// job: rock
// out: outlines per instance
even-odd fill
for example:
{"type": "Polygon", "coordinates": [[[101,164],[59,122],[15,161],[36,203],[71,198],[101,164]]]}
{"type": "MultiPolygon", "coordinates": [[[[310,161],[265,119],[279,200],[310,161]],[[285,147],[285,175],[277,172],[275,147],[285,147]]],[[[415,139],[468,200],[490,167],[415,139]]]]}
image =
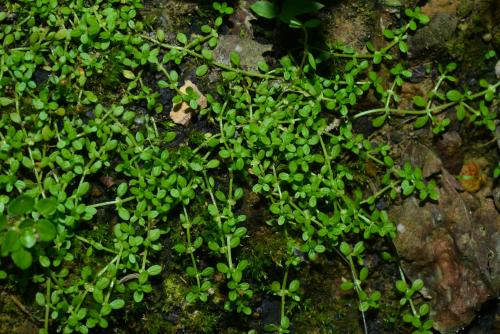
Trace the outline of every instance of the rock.
{"type": "Polygon", "coordinates": [[[112,176],[108,176],[104,175],[99,178],[100,183],[106,187],[107,188],[113,187],[112,186],[116,183],[114,178],[112,176]]]}
{"type": "Polygon", "coordinates": [[[408,146],[403,155],[401,159],[405,162],[409,162],[413,166],[419,166],[422,170],[422,175],[426,178],[432,175],[440,172],[442,167],[442,162],[433,151],[424,145],[416,143],[413,143],[408,146]]]}
{"type": "Polygon", "coordinates": [[[472,193],[477,192],[481,187],[484,183],[484,178],[479,164],[473,161],[469,161],[464,164],[460,172],[460,183],[465,190],[472,193]]]}
{"type": "Polygon", "coordinates": [[[404,82],[401,88],[400,100],[398,106],[401,109],[413,109],[413,97],[417,95],[426,97],[427,92],[431,91],[434,85],[434,81],[429,78],[425,78],[420,82],[416,83],[410,82],[404,82]]]}
{"type": "Polygon", "coordinates": [[[364,52],[367,39],[370,40],[378,29],[377,20],[375,19],[374,2],[366,1],[344,1],[333,4],[326,9],[321,11],[319,14],[322,21],[322,28],[324,31],[325,42],[333,44],[339,43],[354,48],[354,50],[364,52]]]}
{"type": "Polygon", "coordinates": [[[499,262],[500,242],[500,218],[491,198],[491,191],[486,188],[482,171],[487,167],[487,160],[478,158],[472,160],[474,173],[463,172],[462,175],[471,174],[475,193],[462,192],[469,184],[458,181],[445,167],[461,168],[463,155],[459,154],[462,141],[457,132],[446,132],[436,144],[436,154],[431,147],[418,143],[413,143],[406,147],[402,156],[402,161],[421,168],[425,177],[441,175],[440,199],[438,203],[428,203],[422,206],[417,199],[408,199],[400,206],[391,210],[390,215],[397,224],[398,235],[395,241],[396,250],[402,259],[402,267],[411,279],[422,278],[426,283],[425,296],[431,298],[432,311],[431,317],[435,322],[435,328],[444,333],[450,333],[469,324],[483,304],[499,295],[500,285],[499,262]],[[446,160],[446,164],[441,161],[440,157],[446,160]]]}
{"type": "Polygon", "coordinates": [[[249,38],[242,38],[237,35],[219,35],[218,44],[214,51],[214,57],[216,61],[230,66],[230,53],[233,51],[237,52],[240,56],[240,62],[242,66],[249,69],[256,70],[258,61],[264,61],[263,53],[273,50],[271,44],[261,44],[249,38]]]}
{"type": "Polygon", "coordinates": [[[427,56],[430,51],[439,53],[445,47],[445,43],[452,37],[458,23],[458,19],[454,13],[436,13],[433,17],[428,25],[418,30],[414,35],[410,35],[408,39],[409,47],[409,56],[416,57],[426,54],[427,56]]]}
{"type": "Polygon", "coordinates": [[[232,23],[231,34],[252,39],[254,36],[251,21],[257,19],[253,13],[250,8],[251,4],[248,0],[242,0],[238,2],[238,5],[235,9],[233,14],[229,16],[229,21],[232,23]]]}
{"type": "Polygon", "coordinates": [[[497,78],[500,79],[500,60],[498,61],[497,62],[495,66],[495,73],[497,78]]]}
{"type": "Polygon", "coordinates": [[[433,16],[440,13],[455,13],[457,9],[459,2],[455,0],[429,0],[422,8],[422,13],[423,13],[428,16],[432,19],[433,16]]]}
{"type": "MultiPolygon", "coordinates": [[[[431,310],[430,316],[434,321],[434,328],[444,333],[452,333],[470,323],[479,309],[486,301],[496,298],[500,292],[500,216],[494,206],[492,198],[481,197],[470,207],[471,200],[464,201],[463,196],[472,197],[467,193],[460,194],[457,190],[458,185],[455,179],[445,168],[441,168],[440,197],[438,203],[427,203],[423,206],[416,198],[408,198],[402,204],[390,210],[390,218],[397,223],[397,236],[394,243],[398,253],[402,260],[401,265],[408,277],[413,280],[420,278],[424,280],[426,288],[425,296],[430,298],[431,310]]],[[[487,196],[478,193],[474,196],[487,196]]]]}
{"type": "Polygon", "coordinates": [[[458,132],[454,131],[449,131],[444,133],[441,138],[437,141],[436,145],[437,153],[442,162],[444,167],[453,174],[458,174],[462,165],[464,154],[461,148],[462,144],[462,140],[458,132]]]}
{"type": "Polygon", "coordinates": [[[500,186],[497,186],[496,188],[492,190],[492,192],[494,203],[496,207],[498,212],[500,213],[500,186]]]}
{"type": "MultiPolygon", "coordinates": [[[[183,101],[183,102],[177,104],[173,106],[170,112],[170,117],[174,123],[185,126],[188,125],[192,117],[192,114],[194,111],[187,102],[183,101]]],[[[189,80],[186,80],[184,84],[180,89],[181,93],[186,93],[188,88],[191,87],[199,96],[197,103],[199,107],[203,109],[207,107],[207,102],[206,98],[199,90],[196,85],[189,80]]]]}
{"type": "MultiPolygon", "coordinates": [[[[498,148],[500,149],[500,124],[497,124],[495,134],[498,148]]],[[[497,65],[500,64],[500,60],[498,64],[497,62],[497,65]]],[[[500,69],[500,66],[499,67],[500,69]]]]}
{"type": "Polygon", "coordinates": [[[103,192],[101,187],[95,184],[92,184],[91,189],[89,193],[92,197],[98,197],[102,196],[103,192]]]}

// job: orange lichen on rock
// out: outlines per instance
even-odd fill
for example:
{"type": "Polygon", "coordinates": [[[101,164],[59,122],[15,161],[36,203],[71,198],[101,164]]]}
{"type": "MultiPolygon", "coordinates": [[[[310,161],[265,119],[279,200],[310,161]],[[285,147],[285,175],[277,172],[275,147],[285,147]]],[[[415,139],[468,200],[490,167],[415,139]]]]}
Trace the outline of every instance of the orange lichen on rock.
{"type": "Polygon", "coordinates": [[[479,164],[470,160],[469,162],[464,163],[460,172],[459,182],[465,190],[472,193],[476,192],[480,189],[484,182],[484,177],[479,164]]]}

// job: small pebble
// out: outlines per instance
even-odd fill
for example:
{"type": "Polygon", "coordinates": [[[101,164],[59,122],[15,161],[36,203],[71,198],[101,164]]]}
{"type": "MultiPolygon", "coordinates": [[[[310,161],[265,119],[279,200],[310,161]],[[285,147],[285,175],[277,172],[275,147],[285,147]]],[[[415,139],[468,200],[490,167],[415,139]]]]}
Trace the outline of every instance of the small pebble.
{"type": "Polygon", "coordinates": [[[493,195],[494,203],[499,213],[500,211],[500,186],[493,189],[492,193],[493,195]]]}
{"type": "Polygon", "coordinates": [[[487,33],[483,35],[482,38],[484,42],[490,42],[492,39],[492,35],[491,33],[487,33]]]}

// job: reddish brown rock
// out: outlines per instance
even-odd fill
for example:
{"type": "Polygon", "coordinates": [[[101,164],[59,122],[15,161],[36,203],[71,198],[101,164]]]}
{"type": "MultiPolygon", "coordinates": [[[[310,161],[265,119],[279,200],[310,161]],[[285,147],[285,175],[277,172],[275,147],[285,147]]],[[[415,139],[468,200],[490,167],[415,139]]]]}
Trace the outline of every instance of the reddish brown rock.
{"type": "MultiPolygon", "coordinates": [[[[438,203],[427,203],[423,205],[415,198],[406,199],[402,204],[391,211],[391,218],[396,222],[398,234],[394,244],[402,260],[402,267],[407,275],[413,280],[420,278],[424,280],[426,287],[425,296],[429,297],[432,310],[430,315],[434,322],[435,328],[443,333],[452,333],[470,323],[477,312],[485,302],[498,296],[500,292],[500,263],[499,259],[500,243],[500,217],[491,199],[481,192],[473,195],[456,191],[461,187],[454,177],[443,168],[441,171],[440,196],[438,203]]],[[[425,165],[425,159],[421,155],[414,159],[425,165]]]]}
{"type": "Polygon", "coordinates": [[[467,191],[472,193],[476,192],[480,189],[484,182],[484,178],[479,164],[473,161],[465,162],[460,172],[460,182],[463,188],[467,191]]]}

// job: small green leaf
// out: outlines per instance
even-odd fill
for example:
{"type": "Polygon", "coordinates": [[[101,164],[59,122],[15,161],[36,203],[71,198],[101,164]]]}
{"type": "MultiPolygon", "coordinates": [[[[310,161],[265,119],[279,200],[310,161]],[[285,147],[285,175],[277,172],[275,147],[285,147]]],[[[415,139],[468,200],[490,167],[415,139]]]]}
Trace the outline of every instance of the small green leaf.
{"type": "Polygon", "coordinates": [[[272,2],[268,1],[257,1],[250,7],[258,16],[269,19],[272,19],[278,16],[278,10],[276,7],[272,2]]]}
{"type": "Polygon", "coordinates": [[[220,165],[220,161],[216,159],[212,159],[214,160],[210,160],[206,165],[207,170],[208,169],[212,169],[218,167],[220,165]]]}
{"type": "Polygon", "coordinates": [[[271,285],[271,291],[275,293],[277,293],[281,288],[280,283],[277,281],[273,281],[271,285]]]}
{"type": "Polygon", "coordinates": [[[389,156],[385,156],[383,160],[385,165],[387,166],[385,167],[392,168],[394,166],[394,162],[392,158],[389,156]]]}
{"type": "Polygon", "coordinates": [[[281,328],[286,329],[288,329],[290,325],[290,323],[289,318],[286,316],[282,316],[281,319],[280,323],[281,327],[281,328]]]}
{"type": "Polygon", "coordinates": [[[383,34],[386,38],[391,39],[393,39],[395,36],[392,30],[386,29],[384,29],[383,34]]]}
{"type": "Polygon", "coordinates": [[[156,32],[157,37],[158,41],[163,42],[165,39],[165,33],[162,29],[158,29],[156,32]]]}
{"type": "Polygon", "coordinates": [[[369,305],[368,302],[364,301],[359,304],[359,309],[361,312],[365,312],[369,309],[369,305]]]}
{"type": "Polygon", "coordinates": [[[311,20],[307,20],[304,24],[304,27],[310,29],[318,27],[321,25],[321,20],[317,19],[309,19],[311,20]]]}
{"type": "Polygon", "coordinates": [[[208,66],[205,64],[198,66],[195,73],[199,77],[201,77],[205,75],[208,71],[208,66]]]}
{"type": "Polygon", "coordinates": [[[424,115],[417,118],[414,124],[414,127],[418,129],[419,128],[421,128],[426,125],[429,119],[429,117],[428,115],[424,115]]]}
{"type": "Polygon", "coordinates": [[[0,231],[5,227],[6,227],[8,222],[6,217],[5,215],[0,213],[0,231]]]}
{"type": "Polygon", "coordinates": [[[421,279],[417,279],[413,282],[412,287],[412,289],[416,291],[420,291],[423,288],[424,284],[423,280],[421,279]]]}
{"type": "Polygon", "coordinates": [[[15,112],[16,113],[10,113],[9,115],[11,120],[15,123],[20,124],[22,121],[21,117],[19,113],[15,112]]]}
{"type": "Polygon", "coordinates": [[[351,252],[351,248],[350,245],[345,242],[342,242],[340,246],[340,250],[342,254],[346,255],[344,256],[349,256],[351,252]]]}
{"type": "Polygon", "coordinates": [[[51,263],[49,258],[46,256],[39,256],[39,262],[42,267],[47,268],[49,267],[51,263]]]}
{"type": "Polygon", "coordinates": [[[426,303],[422,304],[419,308],[419,312],[420,316],[424,316],[428,314],[430,309],[428,304],[426,303]]]}
{"type": "Polygon", "coordinates": [[[345,281],[343,282],[342,282],[340,286],[341,290],[345,291],[350,290],[354,287],[354,284],[350,281],[345,281]]]}
{"type": "Polygon", "coordinates": [[[32,257],[31,253],[27,251],[23,248],[21,248],[16,251],[12,253],[11,257],[13,261],[20,269],[24,270],[30,267],[32,263],[32,257]]]}
{"type": "Polygon", "coordinates": [[[222,75],[225,80],[230,81],[234,80],[237,76],[237,73],[233,71],[225,71],[221,73],[223,74],[222,75]]]}
{"type": "Polygon", "coordinates": [[[117,189],[117,196],[119,197],[123,197],[127,191],[128,189],[128,184],[124,182],[119,185],[117,189]]]}
{"type": "Polygon", "coordinates": [[[402,41],[400,41],[399,44],[399,48],[402,53],[407,53],[408,51],[408,44],[406,42],[402,41]]]}
{"type": "Polygon", "coordinates": [[[86,194],[90,189],[91,186],[89,182],[83,182],[78,186],[77,193],[78,196],[82,196],[86,194]]]}
{"type": "Polygon", "coordinates": [[[222,273],[228,273],[229,271],[229,269],[227,265],[223,263],[217,263],[216,267],[217,267],[218,270],[222,273]]]}
{"type": "Polygon", "coordinates": [[[357,256],[363,253],[365,249],[364,243],[361,241],[360,241],[356,243],[353,249],[353,254],[357,256]]]}
{"type": "Polygon", "coordinates": [[[259,61],[257,64],[260,71],[265,72],[269,71],[269,67],[267,63],[264,61],[259,61]]]}
{"type": "Polygon", "coordinates": [[[161,273],[162,267],[159,265],[153,265],[147,269],[148,274],[152,276],[153,276],[157,275],[161,273]]]}
{"type": "Polygon", "coordinates": [[[213,52],[207,49],[202,49],[201,53],[204,58],[209,61],[213,60],[214,56],[213,58],[213,52]]]}
{"type": "Polygon", "coordinates": [[[42,293],[38,292],[37,292],[35,296],[35,300],[38,305],[40,306],[44,306],[45,304],[45,297],[42,293]]]}
{"type": "Polygon", "coordinates": [[[386,114],[379,116],[373,119],[372,121],[372,125],[375,127],[381,127],[384,123],[386,119],[386,114]]]}
{"type": "Polygon", "coordinates": [[[95,287],[94,288],[92,292],[93,297],[96,302],[102,304],[104,300],[104,297],[102,289],[95,287]]]}
{"type": "Polygon", "coordinates": [[[124,307],[125,303],[123,299],[114,299],[110,304],[111,308],[117,310],[115,309],[120,309],[124,307]]]}
{"type": "Polygon", "coordinates": [[[232,64],[238,67],[239,65],[240,67],[240,56],[237,52],[233,51],[230,54],[230,60],[232,64]]]}
{"type": "Polygon", "coordinates": [[[13,229],[9,229],[5,235],[1,247],[1,252],[4,254],[8,254],[9,252],[13,252],[17,250],[22,247],[19,240],[19,232],[13,229]]]}
{"type": "Polygon", "coordinates": [[[396,281],[396,286],[397,290],[403,293],[405,293],[407,289],[407,285],[404,281],[400,280],[396,281]]]}
{"type": "Polygon", "coordinates": [[[368,276],[368,271],[367,267],[363,267],[360,271],[359,275],[359,279],[362,281],[365,281],[368,276]]]}
{"type": "Polygon", "coordinates": [[[179,32],[176,37],[178,41],[182,44],[186,44],[187,42],[187,38],[185,34],[179,32]]]}
{"type": "Polygon", "coordinates": [[[0,106],[4,107],[14,103],[15,101],[15,100],[10,98],[4,97],[0,97],[0,106]]]}
{"type": "Polygon", "coordinates": [[[191,161],[190,166],[193,171],[197,171],[198,172],[203,170],[203,168],[201,164],[196,162],[192,162],[191,161]]]}
{"type": "Polygon", "coordinates": [[[35,245],[36,241],[36,236],[34,232],[32,227],[28,227],[28,228],[23,229],[20,236],[20,241],[22,245],[26,248],[31,248],[35,245]]]}
{"type": "Polygon", "coordinates": [[[298,280],[292,280],[289,285],[288,291],[289,290],[290,292],[294,292],[298,290],[300,286],[300,281],[298,280]]]}
{"type": "Polygon", "coordinates": [[[455,90],[451,90],[446,93],[446,97],[451,101],[454,102],[458,101],[462,99],[462,95],[459,91],[455,90]]]}
{"type": "Polygon", "coordinates": [[[413,98],[413,102],[416,106],[421,107],[425,107],[426,105],[426,100],[421,96],[414,96],[413,98]]]}
{"type": "Polygon", "coordinates": [[[126,209],[122,207],[118,209],[118,215],[124,220],[128,221],[130,218],[130,214],[127,209],[126,209]]]}
{"type": "Polygon", "coordinates": [[[57,233],[56,227],[48,220],[47,219],[43,219],[36,222],[35,227],[41,241],[50,241],[54,239],[56,237],[57,233]]]}
{"type": "Polygon", "coordinates": [[[57,201],[54,197],[50,197],[42,199],[41,199],[36,203],[35,208],[36,210],[44,216],[47,217],[54,213],[56,210],[58,202],[57,201]]]}
{"type": "Polygon", "coordinates": [[[313,55],[310,53],[307,54],[308,62],[313,69],[316,70],[316,62],[313,55]]]}
{"type": "Polygon", "coordinates": [[[423,14],[419,14],[417,18],[418,18],[419,22],[423,25],[426,25],[430,21],[429,17],[423,14]]]}
{"type": "Polygon", "coordinates": [[[8,209],[8,213],[11,215],[20,215],[25,214],[29,212],[33,209],[35,203],[33,198],[29,196],[25,195],[21,195],[16,198],[9,204],[8,209]]]}
{"type": "Polygon", "coordinates": [[[131,80],[135,79],[135,75],[132,71],[128,70],[123,70],[123,72],[122,72],[124,77],[131,80]]]}
{"type": "Polygon", "coordinates": [[[179,244],[174,245],[173,249],[177,252],[182,254],[186,252],[186,248],[183,244],[179,243],[179,244]]]}

